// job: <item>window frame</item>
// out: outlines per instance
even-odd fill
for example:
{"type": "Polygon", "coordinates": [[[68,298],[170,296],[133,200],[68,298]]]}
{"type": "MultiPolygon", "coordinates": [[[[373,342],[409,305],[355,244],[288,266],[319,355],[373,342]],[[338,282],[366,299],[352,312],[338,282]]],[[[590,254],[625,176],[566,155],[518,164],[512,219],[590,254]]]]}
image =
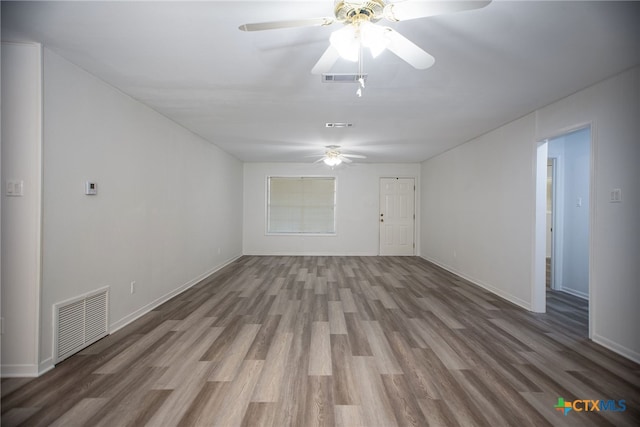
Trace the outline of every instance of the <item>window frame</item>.
{"type": "Polygon", "coordinates": [[[265,210],[265,235],[270,236],[308,236],[331,237],[337,235],[337,203],[338,181],[337,176],[321,175],[268,175],[266,179],[265,210]],[[308,179],[312,180],[315,179],[329,180],[333,181],[333,231],[329,232],[311,231],[313,232],[295,231],[270,231],[271,219],[271,178],[280,179],[297,179],[301,180],[308,179]]]}

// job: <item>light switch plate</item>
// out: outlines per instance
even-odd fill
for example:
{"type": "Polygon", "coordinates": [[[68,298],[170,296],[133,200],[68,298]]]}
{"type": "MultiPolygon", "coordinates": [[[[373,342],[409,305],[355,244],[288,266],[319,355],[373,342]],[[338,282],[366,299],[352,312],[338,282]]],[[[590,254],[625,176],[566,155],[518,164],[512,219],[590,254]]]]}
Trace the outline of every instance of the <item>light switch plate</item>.
{"type": "Polygon", "coordinates": [[[6,189],[5,193],[7,196],[16,197],[20,197],[24,195],[23,189],[24,187],[24,181],[20,180],[11,180],[6,182],[6,189]]]}
{"type": "Polygon", "coordinates": [[[612,190],[611,189],[610,198],[610,203],[620,203],[622,202],[622,198],[621,189],[617,188],[612,190]]]}

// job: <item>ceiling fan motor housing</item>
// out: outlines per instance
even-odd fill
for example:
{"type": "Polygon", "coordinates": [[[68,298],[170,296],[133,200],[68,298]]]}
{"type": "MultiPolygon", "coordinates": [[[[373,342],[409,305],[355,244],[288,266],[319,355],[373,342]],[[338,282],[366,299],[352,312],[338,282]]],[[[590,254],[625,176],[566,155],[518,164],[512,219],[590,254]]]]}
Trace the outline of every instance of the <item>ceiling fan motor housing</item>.
{"type": "Polygon", "coordinates": [[[335,3],[335,14],[337,21],[345,23],[352,23],[364,21],[376,22],[382,18],[385,4],[383,0],[375,0],[355,2],[336,0],[335,3]]]}

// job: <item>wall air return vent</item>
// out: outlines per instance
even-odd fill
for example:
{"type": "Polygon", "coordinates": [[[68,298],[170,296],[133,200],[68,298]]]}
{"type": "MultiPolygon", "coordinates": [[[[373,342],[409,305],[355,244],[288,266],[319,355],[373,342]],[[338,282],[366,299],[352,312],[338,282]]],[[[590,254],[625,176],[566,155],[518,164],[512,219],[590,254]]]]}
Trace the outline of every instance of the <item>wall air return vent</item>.
{"type": "Polygon", "coordinates": [[[321,75],[321,77],[323,82],[328,83],[358,83],[358,80],[362,77],[366,83],[368,74],[346,73],[325,73],[321,75]]]}
{"type": "Polygon", "coordinates": [[[54,363],[58,363],[74,354],[108,334],[108,313],[109,287],[105,287],[66,301],[54,304],[54,338],[55,358],[54,363]]]}

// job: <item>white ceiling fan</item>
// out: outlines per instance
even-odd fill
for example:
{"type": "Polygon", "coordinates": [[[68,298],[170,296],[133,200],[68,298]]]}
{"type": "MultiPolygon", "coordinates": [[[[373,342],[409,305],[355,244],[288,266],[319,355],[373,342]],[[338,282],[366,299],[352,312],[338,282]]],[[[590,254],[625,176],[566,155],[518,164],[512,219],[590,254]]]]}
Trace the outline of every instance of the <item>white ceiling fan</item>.
{"type": "Polygon", "coordinates": [[[436,62],[433,57],[415,44],[391,28],[374,24],[384,18],[392,22],[409,20],[462,11],[482,8],[489,4],[492,0],[450,0],[432,1],[410,0],[391,2],[384,0],[352,1],[334,0],[334,17],[329,17],[242,24],[239,29],[245,31],[256,31],[309,26],[326,26],[341,22],[345,26],[330,35],[330,45],[312,69],[313,74],[327,73],[340,57],[353,61],[361,61],[362,48],[369,48],[374,58],[387,49],[417,69],[425,69],[430,67],[436,62]]]}
{"type": "MultiPolygon", "coordinates": [[[[340,149],[341,147],[337,145],[330,145],[325,147],[326,149],[325,153],[318,156],[322,157],[313,163],[323,162],[328,166],[333,167],[337,166],[344,162],[344,163],[348,164],[352,163],[352,158],[365,159],[366,156],[354,154],[344,154],[340,149]]],[[[312,157],[317,157],[315,156],[309,156],[312,157]]]]}

